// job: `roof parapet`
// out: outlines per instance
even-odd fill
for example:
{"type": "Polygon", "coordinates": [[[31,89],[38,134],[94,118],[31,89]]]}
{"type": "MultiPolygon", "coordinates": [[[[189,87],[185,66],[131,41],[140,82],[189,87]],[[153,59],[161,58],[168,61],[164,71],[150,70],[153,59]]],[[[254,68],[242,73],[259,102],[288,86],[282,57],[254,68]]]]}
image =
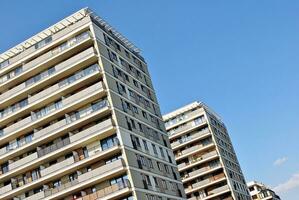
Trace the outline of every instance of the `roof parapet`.
{"type": "Polygon", "coordinates": [[[195,108],[199,108],[201,107],[205,109],[208,112],[214,116],[220,121],[222,122],[221,117],[209,107],[204,103],[199,101],[195,101],[178,109],[164,115],[163,116],[163,120],[165,121],[175,117],[186,112],[191,110],[195,108]]]}
{"type": "Polygon", "coordinates": [[[54,34],[75,23],[86,17],[90,16],[100,24],[108,31],[111,33],[122,42],[132,51],[138,55],[140,54],[140,49],[139,49],[132,43],[126,38],[117,31],[103,19],[97,15],[90,9],[86,7],[67,17],[57,23],[46,29],[35,35],[23,42],[8,50],[1,54],[0,55],[0,63],[1,63],[19,54],[34,45],[48,37],[54,34]]]}
{"type": "Polygon", "coordinates": [[[84,8],[73,14],[68,17],[65,18],[59,22],[46,29],[35,35],[23,42],[8,50],[0,55],[0,63],[15,56],[29,48],[39,42],[52,35],[77,22],[83,18],[87,16],[87,8],[84,8]]]}

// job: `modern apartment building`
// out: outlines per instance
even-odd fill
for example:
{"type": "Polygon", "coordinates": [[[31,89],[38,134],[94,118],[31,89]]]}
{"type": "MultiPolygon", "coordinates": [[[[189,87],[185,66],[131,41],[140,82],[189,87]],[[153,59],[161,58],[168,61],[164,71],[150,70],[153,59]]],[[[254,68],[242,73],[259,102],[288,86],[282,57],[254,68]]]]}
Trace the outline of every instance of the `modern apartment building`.
{"type": "Polygon", "coordinates": [[[216,200],[247,200],[251,199],[248,190],[247,186],[229,136],[226,128],[220,117],[203,103],[194,102],[163,116],[166,128],[168,132],[171,144],[176,160],[181,178],[184,186],[187,199],[194,200],[204,199],[205,200],[211,199],[216,200]]]}
{"type": "Polygon", "coordinates": [[[108,200],[176,200],[185,199],[184,190],[170,145],[146,63],[136,47],[101,18],[93,13],[90,9],[86,8],[77,12],[0,55],[0,200],[70,200],[74,199],[87,200],[103,199],[108,200]]]}
{"type": "Polygon", "coordinates": [[[252,181],[248,183],[247,182],[248,189],[249,187],[250,194],[253,200],[280,200],[280,198],[275,192],[265,185],[256,181],[252,181]]]}

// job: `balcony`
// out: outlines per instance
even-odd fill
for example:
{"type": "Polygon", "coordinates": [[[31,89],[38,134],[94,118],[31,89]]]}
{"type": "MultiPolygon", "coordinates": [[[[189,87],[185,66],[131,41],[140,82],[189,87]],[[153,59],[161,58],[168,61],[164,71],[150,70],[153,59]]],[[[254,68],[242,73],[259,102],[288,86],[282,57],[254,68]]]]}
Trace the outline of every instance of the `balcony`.
{"type": "Polygon", "coordinates": [[[10,184],[7,185],[0,188],[0,195],[2,195],[12,190],[12,185],[10,184]]]}
{"type": "Polygon", "coordinates": [[[201,139],[201,137],[209,133],[209,130],[207,129],[202,130],[204,131],[200,131],[194,134],[193,134],[186,138],[181,139],[176,141],[171,144],[172,149],[177,149],[175,148],[182,144],[186,144],[192,141],[194,141],[198,139],[201,139]]]}
{"type": "Polygon", "coordinates": [[[50,146],[43,149],[39,149],[34,153],[15,162],[11,163],[8,167],[9,171],[1,175],[0,177],[3,178],[5,177],[6,179],[14,174],[16,174],[16,170],[18,170],[18,174],[23,173],[29,170],[29,165],[31,168],[38,167],[42,162],[42,160],[48,159],[51,157],[56,156],[63,155],[63,151],[70,148],[73,149],[80,147],[79,140],[83,142],[89,141],[100,133],[102,138],[108,135],[111,135],[111,131],[109,132],[102,132],[108,128],[113,127],[111,118],[107,120],[102,122],[84,130],[84,131],[80,132],[75,135],[69,137],[50,146]]]}
{"type": "Polygon", "coordinates": [[[93,65],[83,70],[76,74],[83,74],[80,76],[76,76],[74,75],[68,78],[67,78],[63,80],[67,80],[72,79],[70,80],[72,81],[67,84],[62,85],[61,82],[58,83],[22,101],[21,105],[23,106],[18,109],[11,112],[0,119],[1,124],[4,125],[25,115],[30,111],[31,111],[33,106],[38,107],[44,106],[45,104],[55,100],[61,97],[65,92],[64,90],[72,91],[79,88],[80,84],[84,84],[84,81],[86,85],[86,83],[91,77],[95,77],[98,73],[99,72],[99,68],[97,65],[93,65]],[[77,78],[72,78],[75,77],[77,78]]]}
{"type": "MultiPolygon", "coordinates": [[[[27,63],[22,66],[22,72],[13,78],[8,80],[2,84],[0,86],[0,90],[3,91],[3,90],[8,88],[27,79],[33,71],[34,69],[35,71],[44,69],[48,66],[54,65],[63,60],[66,59],[73,54],[75,54],[70,51],[72,50],[78,53],[80,45],[85,44],[86,47],[89,40],[90,41],[91,37],[89,33],[87,32],[81,37],[74,37],[79,39],[74,40],[72,37],[72,42],[65,43],[61,45],[53,50],[49,51],[42,55],[27,63]]],[[[3,98],[0,98],[0,103],[2,99],[3,98]]]]}
{"type": "Polygon", "coordinates": [[[112,122],[110,118],[109,120],[107,120],[85,130],[76,134],[71,136],[70,139],[71,143],[75,142],[88,137],[97,133],[101,132],[106,129],[112,126],[112,122]]]}
{"type": "Polygon", "coordinates": [[[199,169],[195,170],[191,172],[182,180],[184,183],[194,179],[196,178],[212,172],[216,170],[221,168],[221,164],[220,163],[216,165],[203,167],[199,169]]]}
{"type": "Polygon", "coordinates": [[[190,112],[186,114],[185,114],[183,119],[178,119],[178,117],[176,121],[172,121],[173,123],[165,126],[167,130],[171,129],[179,124],[184,123],[191,120],[204,114],[204,110],[203,108],[199,108],[194,111],[190,112]]]}
{"type": "Polygon", "coordinates": [[[121,182],[117,184],[114,184],[105,188],[98,190],[98,191],[88,195],[78,198],[75,199],[80,200],[93,200],[101,198],[107,199],[108,200],[113,198],[113,199],[120,195],[125,195],[132,191],[130,190],[131,186],[129,180],[124,181],[126,182],[121,182]]]}
{"type": "Polygon", "coordinates": [[[66,189],[73,190],[81,189],[87,185],[90,184],[94,183],[107,178],[109,176],[114,176],[113,174],[119,173],[123,173],[124,171],[125,165],[122,159],[113,162],[100,167],[86,173],[79,175],[78,178],[71,182],[66,183],[56,188],[46,189],[45,192],[44,190],[46,199],[57,198],[60,196],[62,196],[66,189]]]}
{"type": "Polygon", "coordinates": [[[229,186],[227,185],[223,186],[222,186],[214,189],[208,192],[208,195],[212,195],[223,192],[224,191],[229,190],[229,186]]]}
{"type": "MultiPolygon", "coordinates": [[[[14,189],[15,190],[8,191],[1,195],[0,193],[0,199],[13,197],[14,196],[21,194],[29,189],[34,187],[39,186],[64,175],[65,175],[66,172],[70,172],[88,165],[89,164],[95,159],[100,160],[108,156],[115,155],[115,154],[120,152],[120,145],[117,139],[112,142],[114,143],[110,145],[110,146],[103,150],[99,150],[95,151],[90,155],[90,148],[89,151],[88,156],[83,159],[79,159],[78,155],[73,155],[73,157],[71,157],[60,162],[43,169],[40,171],[41,177],[32,182],[27,183],[14,189]]],[[[39,193],[35,195],[39,196],[43,196],[43,194],[39,193]]],[[[34,199],[33,196],[32,199],[34,199]]]]}
{"type": "Polygon", "coordinates": [[[81,110],[80,113],[79,113],[74,116],[69,116],[66,118],[49,126],[34,133],[32,139],[21,145],[19,144],[14,148],[13,149],[9,149],[6,147],[1,148],[0,151],[0,156],[4,155],[6,156],[10,156],[14,153],[15,153],[19,150],[26,148],[30,144],[38,142],[47,138],[47,136],[50,136],[60,132],[65,132],[67,127],[69,128],[70,127],[75,125],[79,121],[86,120],[86,119],[91,117],[91,119],[94,115],[100,113],[97,111],[103,110],[103,108],[108,108],[109,104],[107,100],[103,100],[90,107],[86,108],[85,110],[81,110]]]}
{"type": "Polygon", "coordinates": [[[22,200],[40,200],[45,198],[45,196],[44,191],[40,191],[42,192],[39,192],[24,199],[22,200]]]}
{"type": "MultiPolygon", "coordinates": [[[[206,192],[199,194],[202,196],[195,196],[190,198],[189,200],[206,200],[213,199],[218,196],[222,194],[224,194],[230,191],[229,186],[227,185],[223,185],[225,186],[222,186],[212,190],[213,191],[212,193],[207,195],[206,192]]],[[[227,197],[225,198],[221,200],[233,200],[233,198],[231,197],[227,197]]],[[[220,198],[215,198],[218,199],[220,198]]]]}
{"type": "Polygon", "coordinates": [[[102,122],[84,130],[61,141],[46,148],[38,150],[37,153],[38,153],[38,157],[41,157],[51,153],[57,150],[65,147],[70,144],[78,141],[82,139],[85,139],[103,131],[104,130],[112,126],[112,122],[111,119],[109,119],[107,120],[102,122]]]}
{"type": "MultiPolygon", "coordinates": [[[[48,118],[48,122],[54,119],[53,114],[56,113],[61,112],[65,109],[74,105],[75,104],[76,105],[75,109],[82,105],[87,103],[86,99],[96,100],[94,99],[99,97],[95,95],[99,93],[99,92],[103,92],[103,87],[101,83],[99,83],[91,86],[75,94],[60,101],[58,108],[57,106],[56,106],[52,108],[48,107],[45,108],[45,111],[42,111],[34,113],[30,116],[8,127],[4,129],[3,128],[2,137],[12,133],[13,132],[17,131],[20,133],[21,129],[28,128],[29,125],[33,125],[32,122],[39,121],[42,119],[48,118]],[[48,117],[52,115],[52,119],[48,117]],[[81,104],[77,103],[81,101],[81,104]]],[[[1,138],[1,142],[8,141],[8,139],[1,138]]]]}
{"type": "Polygon", "coordinates": [[[66,138],[54,144],[43,149],[37,150],[38,159],[39,158],[43,156],[53,152],[66,146],[70,144],[71,142],[70,143],[70,138],[66,138]]]}
{"type": "Polygon", "coordinates": [[[213,181],[209,179],[205,179],[205,180],[200,181],[194,184],[192,184],[192,188],[195,189],[199,188],[208,184],[212,182],[213,181]]]}
{"type": "Polygon", "coordinates": [[[24,82],[3,93],[0,97],[1,106],[2,108],[10,104],[12,104],[12,101],[16,102],[18,100],[26,97],[27,93],[31,92],[36,90],[35,87],[39,86],[39,88],[48,85],[50,81],[60,80],[62,72],[71,71],[71,72],[77,69],[80,67],[79,63],[92,64],[91,61],[94,60],[95,56],[95,52],[93,48],[90,48],[86,50],[80,53],[57,65],[53,68],[54,70],[55,71],[50,74],[41,76],[38,80],[28,85],[28,83],[24,82]],[[23,92],[28,91],[25,93],[23,92]]]}
{"type": "Polygon", "coordinates": [[[32,154],[29,154],[31,155],[25,157],[10,164],[9,165],[9,170],[13,170],[17,168],[33,161],[38,158],[38,154],[36,152],[32,154]]]}
{"type": "MultiPolygon", "coordinates": [[[[225,180],[225,175],[224,173],[220,173],[220,174],[215,175],[195,183],[191,185],[189,185],[189,187],[185,189],[186,194],[189,193],[205,188],[212,185],[220,182],[225,180]]],[[[210,193],[207,194],[210,195],[210,193]]],[[[217,189],[216,191],[218,191],[217,189]]]]}
{"type": "Polygon", "coordinates": [[[207,167],[202,167],[204,168],[201,168],[197,170],[190,172],[189,175],[190,177],[195,176],[209,170],[211,168],[207,167]]]}
{"type": "Polygon", "coordinates": [[[204,119],[203,121],[199,123],[195,123],[194,121],[191,121],[186,124],[175,129],[171,129],[173,130],[171,132],[170,130],[169,137],[171,140],[190,131],[192,131],[197,128],[201,127],[207,123],[208,122],[204,119]]]}
{"type": "Polygon", "coordinates": [[[201,143],[191,147],[178,152],[175,157],[176,160],[180,160],[191,155],[197,156],[195,155],[202,151],[206,150],[214,146],[214,144],[211,139],[210,141],[204,142],[206,143],[201,143]]]}
{"type": "Polygon", "coordinates": [[[194,158],[187,163],[184,162],[178,165],[179,172],[180,171],[182,171],[188,168],[198,164],[201,163],[205,162],[216,156],[217,156],[217,151],[215,150],[216,151],[212,151],[202,155],[196,158],[194,158]]]}

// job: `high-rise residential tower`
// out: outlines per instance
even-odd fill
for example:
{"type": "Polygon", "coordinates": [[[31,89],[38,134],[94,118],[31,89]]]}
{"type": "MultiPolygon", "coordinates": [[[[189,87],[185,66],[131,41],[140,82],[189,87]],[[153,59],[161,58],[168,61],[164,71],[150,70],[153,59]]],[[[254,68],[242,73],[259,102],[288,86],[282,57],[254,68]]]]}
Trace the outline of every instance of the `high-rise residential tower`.
{"type": "Polygon", "coordinates": [[[204,199],[205,200],[211,199],[216,200],[247,200],[251,199],[248,190],[247,186],[229,136],[226,128],[220,117],[204,104],[198,102],[194,102],[163,116],[170,140],[172,148],[174,152],[185,191],[187,199],[194,200],[204,199]]]}
{"type": "Polygon", "coordinates": [[[264,184],[260,183],[256,181],[252,181],[248,183],[247,183],[250,193],[251,196],[253,200],[280,200],[280,197],[272,190],[264,184]]]}
{"type": "Polygon", "coordinates": [[[87,8],[77,12],[0,55],[0,200],[40,200],[69,200],[73,199],[90,200],[100,199],[111,200],[174,200],[185,199],[184,191],[175,162],[146,63],[136,47],[101,18],[87,8]]]}

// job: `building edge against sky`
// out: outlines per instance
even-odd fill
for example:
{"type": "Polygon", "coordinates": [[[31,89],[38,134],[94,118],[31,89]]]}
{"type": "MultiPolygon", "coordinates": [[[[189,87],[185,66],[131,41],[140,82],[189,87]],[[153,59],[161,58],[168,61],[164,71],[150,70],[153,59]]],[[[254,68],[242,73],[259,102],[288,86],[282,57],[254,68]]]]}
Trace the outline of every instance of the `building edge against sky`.
{"type": "Polygon", "coordinates": [[[220,117],[206,105],[200,102],[194,102],[167,114],[163,116],[165,124],[170,140],[171,146],[174,152],[179,171],[185,190],[188,199],[192,200],[207,199],[223,199],[227,200],[232,199],[238,200],[251,199],[247,186],[227,130],[220,117]]]}
{"type": "Polygon", "coordinates": [[[280,197],[272,190],[269,187],[262,183],[260,183],[256,181],[252,181],[247,183],[248,189],[249,187],[250,194],[253,200],[280,200],[280,197]]]}
{"type": "Polygon", "coordinates": [[[89,9],[85,8],[75,13],[56,24],[0,55],[0,199],[10,200],[67,199],[95,198],[128,200],[135,199],[156,199],[160,200],[177,199],[185,199],[184,190],[170,145],[146,63],[136,47],[107,23],[89,9]]]}

